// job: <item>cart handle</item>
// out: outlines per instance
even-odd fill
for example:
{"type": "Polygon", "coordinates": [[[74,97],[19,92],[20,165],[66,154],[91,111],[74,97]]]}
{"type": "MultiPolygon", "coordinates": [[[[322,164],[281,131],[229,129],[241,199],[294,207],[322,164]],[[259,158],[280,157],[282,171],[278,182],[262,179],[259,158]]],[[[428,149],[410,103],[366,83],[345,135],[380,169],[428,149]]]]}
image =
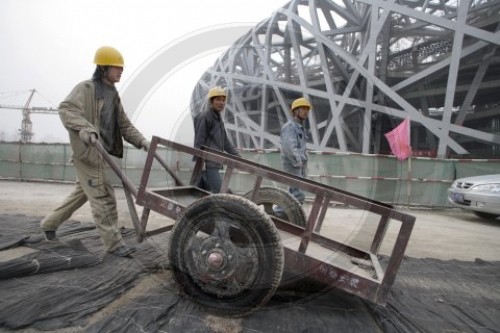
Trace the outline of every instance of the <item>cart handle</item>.
{"type": "Polygon", "coordinates": [[[119,165],[115,162],[97,139],[91,136],[91,144],[95,147],[120,179],[125,187],[131,192],[134,197],[137,197],[137,190],[133,184],[130,180],[121,169],[119,165]]]}
{"type": "Polygon", "coordinates": [[[167,164],[162,158],[156,150],[154,154],[155,159],[163,166],[163,167],[170,175],[174,180],[177,187],[178,186],[183,186],[185,185],[183,182],[176,174],[167,164]]]}
{"type": "MultiPolygon", "coordinates": [[[[137,197],[138,191],[134,185],[121,169],[121,168],[112,158],[99,141],[93,136],[91,136],[91,142],[94,146],[99,152],[120,179],[125,187],[131,192],[134,197],[137,197]]],[[[173,178],[175,182],[176,186],[184,186],[184,184],[178,176],[173,171],[155,150],[154,156],[156,160],[160,163],[173,178]]]]}

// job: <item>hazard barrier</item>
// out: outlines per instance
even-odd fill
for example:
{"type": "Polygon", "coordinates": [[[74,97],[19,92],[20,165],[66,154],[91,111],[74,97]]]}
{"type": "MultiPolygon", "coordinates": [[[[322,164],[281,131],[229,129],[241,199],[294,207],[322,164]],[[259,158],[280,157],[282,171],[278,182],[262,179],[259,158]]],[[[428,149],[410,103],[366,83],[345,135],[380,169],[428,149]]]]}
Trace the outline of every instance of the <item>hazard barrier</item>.
{"type": "MultiPolygon", "coordinates": [[[[425,157],[413,157],[405,161],[400,161],[391,156],[383,155],[348,153],[337,153],[310,151],[309,155],[308,170],[308,178],[369,198],[396,205],[413,205],[437,207],[448,207],[447,190],[454,179],[476,175],[499,173],[500,167],[500,159],[440,159],[425,157]]],[[[2,142],[0,146],[0,179],[64,182],[74,182],[76,174],[70,160],[72,152],[69,144],[61,144],[2,142]]],[[[143,169],[146,153],[131,146],[126,146],[123,160],[117,160],[135,185],[139,184],[143,169]]],[[[170,167],[178,172],[180,178],[187,182],[194,165],[191,156],[186,156],[165,149],[158,152],[169,163],[170,167]]],[[[256,150],[242,149],[241,153],[243,157],[264,165],[281,169],[279,150],[256,150]]],[[[253,176],[241,172],[232,178],[230,187],[233,192],[244,193],[253,187],[254,181],[253,176]]],[[[154,164],[150,178],[155,185],[168,186],[171,179],[164,171],[162,166],[154,164]]],[[[110,177],[116,185],[120,185],[120,180],[110,171],[110,177]]],[[[269,186],[280,186],[269,181],[269,186]]]]}

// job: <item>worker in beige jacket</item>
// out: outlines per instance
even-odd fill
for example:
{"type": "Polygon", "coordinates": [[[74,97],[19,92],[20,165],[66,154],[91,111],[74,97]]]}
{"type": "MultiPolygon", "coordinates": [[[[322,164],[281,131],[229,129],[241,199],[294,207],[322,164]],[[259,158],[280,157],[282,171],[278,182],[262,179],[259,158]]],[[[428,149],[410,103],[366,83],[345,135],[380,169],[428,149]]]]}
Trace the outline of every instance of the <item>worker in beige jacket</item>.
{"type": "Polygon", "coordinates": [[[62,204],[41,221],[41,228],[44,232],[47,240],[57,240],[56,232],[57,228],[88,200],[90,204],[94,220],[106,251],[119,256],[128,256],[136,250],[132,247],[128,247],[123,241],[118,225],[118,217],[116,199],[110,180],[106,177],[104,160],[92,143],[98,139],[108,153],[119,158],[123,158],[123,139],[138,148],[149,149],[149,142],[131,123],[123,109],[115,84],[120,81],[124,63],[122,55],[115,49],[111,47],[102,47],[97,50],[94,60],[96,67],[92,80],[84,81],[76,85],[64,101],[59,105],[59,114],[62,122],[69,133],[70,142],[73,152],[72,161],[77,173],[77,179],[75,188],[62,204]]]}

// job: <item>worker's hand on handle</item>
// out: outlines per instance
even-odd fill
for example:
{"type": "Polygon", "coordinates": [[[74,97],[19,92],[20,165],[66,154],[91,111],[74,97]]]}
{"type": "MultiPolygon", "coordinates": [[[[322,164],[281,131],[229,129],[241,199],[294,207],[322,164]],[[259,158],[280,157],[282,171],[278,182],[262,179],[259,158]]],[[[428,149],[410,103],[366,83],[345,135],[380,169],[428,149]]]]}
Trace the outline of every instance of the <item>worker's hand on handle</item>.
{"type": "Polygon", "coordinates": [[[146,139],[143,139],[140,144],[142,148],[146,151],[149,151],[150,147],[150,141],[146,139]]]}
{"type": "Polygon", "coordinates": [[[91,132],[86,130],[80,130],[79,135],[81,140],[86,144],[95,144],[93,143],[97,141],[97,135],[95,132],[91,132]]]}

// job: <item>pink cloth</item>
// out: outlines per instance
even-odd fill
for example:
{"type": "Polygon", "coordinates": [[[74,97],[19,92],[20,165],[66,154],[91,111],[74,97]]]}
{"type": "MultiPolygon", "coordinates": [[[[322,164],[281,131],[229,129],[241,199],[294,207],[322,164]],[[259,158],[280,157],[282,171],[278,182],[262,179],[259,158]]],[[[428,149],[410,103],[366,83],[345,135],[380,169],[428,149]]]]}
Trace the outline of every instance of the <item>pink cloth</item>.
{"type": "Polygon", "coordinates": [[[385,134],[385,136],[389,143],[392,153],[400,160],[404,160],[411,156],[412,150],[410,144],[409,132],[410,126],[410,122],[409,118],[408,118],[391,131],[385,134]]]}

